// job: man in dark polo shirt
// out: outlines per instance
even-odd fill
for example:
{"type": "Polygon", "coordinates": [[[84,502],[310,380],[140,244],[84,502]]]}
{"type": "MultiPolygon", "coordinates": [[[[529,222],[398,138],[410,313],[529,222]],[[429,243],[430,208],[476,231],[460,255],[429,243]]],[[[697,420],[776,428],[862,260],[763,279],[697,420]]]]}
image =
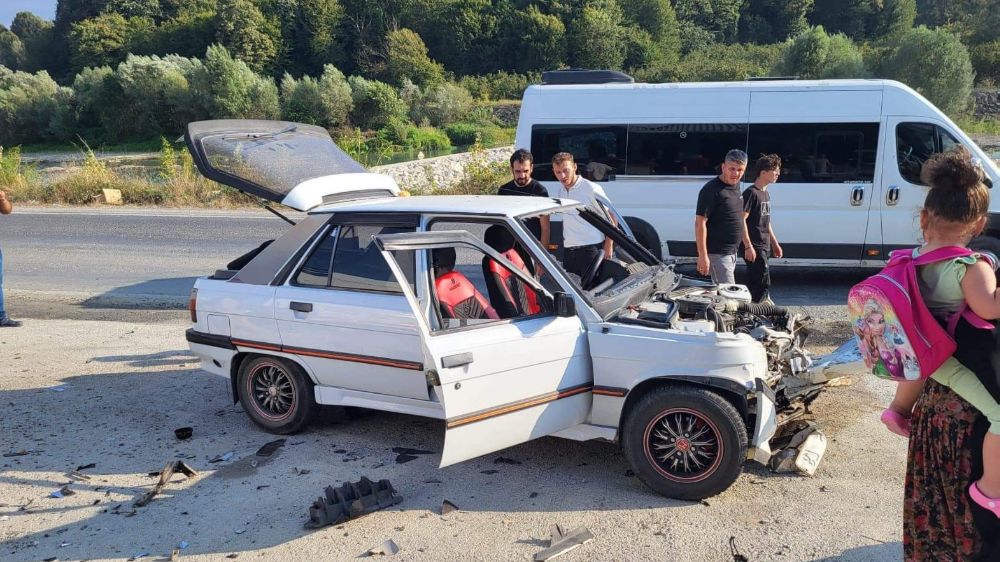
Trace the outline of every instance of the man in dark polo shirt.
{"type": "MultiPolygon", "coordinates": [[[[533,156],[527,149],[517,149],[510,158],[510,163],[513,180],[499,187],[497,195],[512,196],[530,196],[549,197],[547,190],[541,183],[532,178],[533,166],[533,156]]],[[[526,226],[529,230],[541,243],[547,250],[550,238],[550,226],[548,216],[539,218],[532,218],[525,221],[526,226]]]]}
{"type": "Polygon", "coordinates": [[[743,205],[739,185],[747,166],[747,154],[741,150],[733,149],[727,153],[720,175],[705,184],[699,193],[696,206],[695,237],[697,253],[697,271],[703,275],[710,275],[716,284],[735,283],[735,269],[737,254],[741,241],[745,242],[747,261],[752,262],[757,258],[747,233],[743,205]]]}

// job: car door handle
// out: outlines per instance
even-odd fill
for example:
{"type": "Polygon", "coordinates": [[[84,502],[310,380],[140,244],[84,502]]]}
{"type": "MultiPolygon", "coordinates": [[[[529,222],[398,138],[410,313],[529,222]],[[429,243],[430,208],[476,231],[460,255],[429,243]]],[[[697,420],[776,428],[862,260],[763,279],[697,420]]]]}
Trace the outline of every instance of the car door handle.
{"type": "Polygon", "coordinates": [[[470,352],[456,354],[442,357],[441,361],[444,368],[450,368],[457,367],[473,363],[473,354],[470,352]]]}
{"type": "Polygon", "coordinates": [[[859,186],[854,188],[851,193],[851,206],[859,206],[862,204],[864,197],[864,187],[859,186]]]}
{"type": "Polygon", "coordinates": [[[893,206],[897,204],[899,200],[900,192],[900,188],[897,186],[890,186],[887,191],[886,198],[886,202],[888,206],[893,206]]]}
{"type": "Polygon", "coordinates": [[[301,312],[305,313],[312,312],[313,308],[313,304],[304,302],[290,301],[289,308],[294,311],[301,312]]]}

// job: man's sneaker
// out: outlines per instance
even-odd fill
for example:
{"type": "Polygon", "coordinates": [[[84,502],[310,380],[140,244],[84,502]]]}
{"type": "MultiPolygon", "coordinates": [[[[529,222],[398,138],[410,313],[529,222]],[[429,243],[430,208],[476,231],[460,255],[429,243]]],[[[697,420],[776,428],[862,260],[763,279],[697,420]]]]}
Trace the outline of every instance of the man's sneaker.
{"type": "Polygon", "coordinates": [[[5,327],[18,327],[23,324],[19,321],[14,320],[7,316],[2,317],[4,318],[0,318],[0,328],[5,327]]]}

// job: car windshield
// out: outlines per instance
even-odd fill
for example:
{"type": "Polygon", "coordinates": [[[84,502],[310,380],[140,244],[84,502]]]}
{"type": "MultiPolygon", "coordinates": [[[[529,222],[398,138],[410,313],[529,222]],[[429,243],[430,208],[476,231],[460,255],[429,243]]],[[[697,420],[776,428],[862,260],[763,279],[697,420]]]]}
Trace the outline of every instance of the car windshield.
{"type": "Polygon", "coordinates": [[[627,225],[609,204],[602,207],[600,214],[581,205],[569,206],[546,212],[518,217],[529,231],[535,231],[534,222],[548,217],[551,232],[550,245],[558,248],[550,253],[572,282],[603,317],[610,317],[620,308],[643,301],[656,291],[669,290],[675,283],[673,266],[662,262],[635,241],[627,225]],[[605,256],[605,250],[610,244],[611,258],[605,256]]]}

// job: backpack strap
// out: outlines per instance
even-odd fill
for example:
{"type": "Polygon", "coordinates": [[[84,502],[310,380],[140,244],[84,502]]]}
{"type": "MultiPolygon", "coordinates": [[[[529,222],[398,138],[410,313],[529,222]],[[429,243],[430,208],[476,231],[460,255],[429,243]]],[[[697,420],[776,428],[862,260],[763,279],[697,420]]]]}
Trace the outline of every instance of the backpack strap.
{"type": "Polygon", "coordinates": [[[957,246],[948,246],[936,249],[913,258],[913,264],[917,267],[951,259],[971,256],[978,253],[968,248],[957,246]]]}
{"type": "Polygon", "coordinates": [[[962,307],[949,318],[946,328],[950,336],[955,337],[955,333],[959,320],[963,318],[972,326],[977,329],[994,330],[994,324],[984,319],[970,309],[967,303],[963,303],[962,307]]]}

